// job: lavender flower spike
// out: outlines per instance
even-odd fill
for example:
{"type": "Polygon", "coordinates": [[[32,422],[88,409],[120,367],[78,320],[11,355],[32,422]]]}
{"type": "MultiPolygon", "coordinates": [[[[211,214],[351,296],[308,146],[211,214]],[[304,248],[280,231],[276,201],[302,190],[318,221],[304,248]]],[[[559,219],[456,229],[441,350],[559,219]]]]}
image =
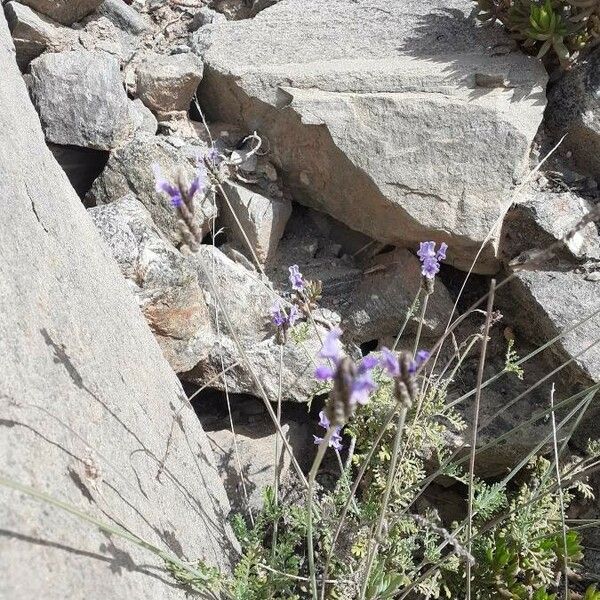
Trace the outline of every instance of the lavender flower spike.
{"type": "Polygon", "coordinates": [[[289,267],[289,280],[293,289],[297,291],[303,291],[305,287],[305,282],[302,274],[300,273],[298,265],[293,265],[289,267]]]}
{"type": "Polygon", "coordinates": [[[435,247],[436,245],[434,241],[429,241],[425,242],[421,242],[417,255],[419,257],[422,264],[422,275],[428,279],[433,280],[440,269],[440,262],[446,259],[446,252],[449,246],[444,242],[441,243],[439,248],[436,253],[435,247]]]}
{"type": "Polygon", "coordinates": [[[183,198],[178,186],[163,178],[159,164],[153,164],[152,167],[155,177],[155,191],[164,193],[170,197],[172,205],[176,208],[180,207],[183,203],[183,198]]]}
{"type": "Polygon", "coordinates": [[[393,378],[397,377],[400,373],[400,368],[399,361],[397,355],[386,347],[381,348],[380,366],[388,373],[389,376],[393,378]]]}
{"type": "Polygon", "coordinates": [[[342,332],[339,328],[336,327],[329,331],[323,343],[322,349],[319,353],[319,358],[329,359],[337,364],[342,356],[342,346],[340,339],[342,332]]]}

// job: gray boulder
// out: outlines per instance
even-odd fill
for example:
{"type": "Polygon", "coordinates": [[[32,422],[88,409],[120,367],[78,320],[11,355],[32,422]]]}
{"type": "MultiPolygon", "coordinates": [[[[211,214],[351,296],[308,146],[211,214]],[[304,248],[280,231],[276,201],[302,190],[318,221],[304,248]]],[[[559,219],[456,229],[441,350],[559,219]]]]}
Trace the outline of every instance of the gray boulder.
{"type": "Polygon", "coordinates": [[[137,95],[143,103],[162,119],[167,118],[169,114],[187,112],[193,97],[203,76],[203,66],[200,60],[192,53],[169,55],[161,55],[150,52],[139,66],[137,72],[136,85],[137,95]]]}
{"type": "MultiPolygon", "coordinates": [[[[51,496],[112,526],[123,528],[172,555],[191,560],[202,557],[209,563],[228,570],[236,546],[226,522],[229,506],[208,442],[179,384],[144,321],[133,296],[66,177],[46,147],[44,137],[16,63],[14,49],[4,17],[0,11],[0,113],[4,122],[0,132],[0,191],[5,209],[0,225],[0,401],[2,413],[0,443],[1,476],[51,496]]],[[[184,599],[187,593],[174,582],[155,555],[42,501],[0,485],[0,598],[140,598],[184,599]]]]}
{"type": "Polygon", "coordinates": [[[578,170],[596,177],[600,177],[600,48],[596,48],[583,62],[564,74],[558,82],[550,88],[548,95],[548,105],[545,116],[545,120],[548,130],[557,136],[567,135],[562,146],[571,151],[578,170]]]}
{"type": "MultiPolygon", "coordinates": [[[[347,333],[357,344],[397,334],[413,301],[421,285],[421,265],[418,258],[405,249],[398,249],[378,256],[366,264],[359,284],[354,291],[350,307],[342,313],[347,333]]],[[[447,290],[439,279],[435,283],[434,293],[430,296],[423,324],[423,335],[429,337],[441,335],[445,328],[454,304],[447,290]]],[[[415,334],[419,315],[414,314],[406,329],[406,334],[415,334]]]]}
{"type": "MultiPolygon", "coordinates": [[[[273,291],[269,283],[243,266],[234,262],[213,246],[203,245],[191,259],[196,263],[199,282],[209,305],[215,336],[210,347],[194,369],[181,375],[183,379],[202,385],[210,380],[212,386],[222,390],[227,386],[229,393],[247,393],[263,398],[263,390],[269,401],[276,402],[278,397],[280,364],[280,348],[275,339],[275,330],[270,321],[270,312],[273,305],[282,299],[273,291]],[[212,277],[215,287],[213,291],[207,278],[207,274],[212,277]],[[233,327],[233,332],[228,326],[223,311],[233,327]],[[243,348],[244,356],[240,351],[235,338],[243,348]],[[222,375],[224,368],[228,370],[222,375]]],[[[315,360],[327,331],[323,324],[317,323],[315,327],[304,325],[298,326],[299,336],[290,335],[281,355],[282,398],[287,401],[308,402],[317,391],[318,387],[314,379],[315,360]]]]}
{"type": "Polygon", "coordinates": [[[135,133],[146,133],[150,135],[155,135],[158,128],[158,124],[157,120],[151,111],[144,105],[140,99],[136,99],[130,102],[130,113],[135,133]]]}
{"type": "Polygon", "coordinates": [[[103,0],[18,0],[23,4],[29,6],[38,12],[49,17],[55,21],[63,24],[70,25],[82,19],[94,11],[102,4],[103,0]]]}
{"type": "Polygon", "coordinates": [[[133,132],[127,96],[121,81],[118,61],[105,53],[82,51],[71,51],[41,56],[31,63],[31,96],[39,115],[47,141],[57,144],[71,145],[102,150],[111,150],[125,144],[133,132]]]}
{"type": "MultiPolygon", "coordinates": [[[[210,117],[258,130],[268,139],[275,163],[286,175],[295,197],[382,242],[411,247],[424,239],[449,240],[449,260],[459,268],[468,267],[493,225],[502,218],[511,202],[515,183],[527,168],[530,145],[543,116],[546,75],[542,63],[515,50],[500,28],[478,28],[466,17],[473,10],[470,0],[390,2],[386,0],[329,1],[311,0],[284,0],[250,20],[208,25],[194,33],[194,49],[205,62],[205,75],[199,89],[201,103],[210,117]]],[[[490,238],[475,271],[495,272],[497,238],[490,238]]]]}
{"type": "Polygon", "coordinates": [[[600,239],[596,226],[591,222],[567,240],[567,236],[591,210],[589,202],[572,192],[558,192],[530,190],[521,201],[514,205],[508,212],[504,221],[501,236],[501,254],[505,260],[531,260],[536,253],[547,249],[561,241],[544,263],[557,266],[590,259],[600,260],[600,239]]]}
{"type": "Polygon", "coordinates": [[[272,259],[292,211],[291,201],[283,198],[271,198],[236,183],[225,183],[224,188],[233,212],[226,201],[221,199],[219,207],[219,213],[229,241],[234,242],[236,247],[250,259],[254,258],[248,247],[248,241],[258,260],[263,264],[272,259]]]}
{"type": "Polygon", "coordinates": [[[67,27],[37,13],[29,7],[17,2],[9,2],[4,8],[9,28],[15,45],[17,61],[21,70],[25,70],[31,61],[46,51],[57,52],[68,49],[78,44],[78,38],[77,33],[67,27]]]}
{"type": "MultiPolygon", "coordinates": [[[[543,343],[587,318],[585,322],[565,335],[544,353],[553,369],[568,360],[574,359],[557,377],[560,383],[569,389],[569,393],[573,394],[600,380],[600,311],[600,279],[572,271],[519,271],[510,287],[510,296],[504,301],[511,304],[507,311],[512,315],[516,331],[538,345],[543,343]]],[[[583,420],[573,439],[583,447],[588,437],[599,438],[595,423],[600,411],[600,404],[597,399],[592,404],[587,418],[583,420]]]]}
{"type": "Polygon", "coordinates": [[[119,265],[123,274],[134,289],[143,313],[173,370],[177,372],[187,371],[194,367],[206,348],[207,341],[212,335],[212,325],[203,293],[199,286],[196,272],[185,258],[157,229],[145,207],[132,194],[110,204],[90,209],[91,217],[119,265]]]}
{"type": "MultiPolygon", "coordinates": [[[[158,165],[164,177],[174,180],[180,169],[189,181],[195,176],[197,159],[205,153],[207,148],[203,146],[188,146],[180,139],[149,136],[137,136],[128,144],[112,153],[102,174],[94,183],[87,197],[88,204],[106,204],[117,201],[131,191],[150,213],[154,222],[162,233],[177,247],[182,243],[182,237],[177,222],[177,216],[167,197],[156,192],[153,165],[158,165]]],[[[214,203],[208,198],[197,206],[195,221],[204,234],[208,233],[212,219],[215,215],[214,203]]]]}

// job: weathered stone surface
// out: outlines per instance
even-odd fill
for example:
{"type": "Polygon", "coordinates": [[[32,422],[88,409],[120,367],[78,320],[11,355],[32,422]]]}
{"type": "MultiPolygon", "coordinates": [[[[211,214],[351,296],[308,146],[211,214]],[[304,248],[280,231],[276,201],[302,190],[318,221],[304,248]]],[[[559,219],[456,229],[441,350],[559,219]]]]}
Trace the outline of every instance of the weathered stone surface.
{"type": "MultiPolygon", "coordinates": [[[[48,149],[17,65],[8,28],[0,11],[0,190],[4,209],[0,227],[0,393],[0,457],[2,476],[32,487],[112,525],[123,527],[171,554],[191,559],[202,555],[210,563],[228,568],[233,537],[226,523],[228,502],[214,465],[209,444],[193,412],[185,406],[182,389],[143,320],[133,296],[76,195],[48,149]],[[168,439],[174,417],[178,422],[168,439]]],[[[101,533],[97,528],[46,503],[0,487],[0,598],[146,598],[185,599],[186,592],[173,584],[159,558],[122,539],[101,533]]]]}
{"type": "Polygon", "coordinates": [[[69,28],[53,21],[48,18],[38,14],[29,7],[17,2],[9,2],[4,9],[11,34],[15,45],[17,61],[21,70],[25,70],[31,61],[46,51],[58,52],[67,49],[78,43],[77,34],[69,28]]]}
{"type": "Polygon", "coordinates": [[[545,262],[555,264],[563,262],[590,259],[600,260],[600,239],[596,226],[591,222],[567,240],[566,237],[590,211],[591,207],[587,201],[571,192],[554,193],[549,191],[541,191],[531,190],[523,199],[509,210],[503,224],[501,239],[501,252],[506,261],[510,261],[520,256],[520,260],[532,260],[534,252],[547,249],[560,240],[565,240],[545,262]]]}
{"type": "MultiPolygon", "coordinates": [[[[174,180],[180,168],[190,182],[195,174],[195,162],[207,150],[203,146],[187,146],[180,138],[137,136],[128,144],[112,153],[103,174],[95,181],[86,200],[90,204],[105,204],[118,200],[128,193],[133,192],[138,200],[148,209],[154,222],[162,233],[178,247],[183,240],[178,226],[176,214],[167,197],[155,191],[155,177],[152,169],[154,164],[159,165],[164,176],[174,180]]],[[[215,213],[212,201],[208,199],[198,204],[196,212],[196,223],[204,233],[208,233],[211,220],[215,213]]]]}
{"type": "MultiPolygon", "coordinates": [[[[270,401],[275,402],[278,397],[280,362],[280,347],[276,342],[270,318],[271,307],[281,299],[259,276],[234,262],[213,246],[202,245],[193,258],[198,266],[198,279],[209,304],[215,336],[211,346],[193,370],[181,375],[184,380],[202,384],[210,380],[213,387],[224,389],[224,378],[220,375],[224,368],[230,367],[225,374],[229,393],[247,393],[263,398],[263,389],[270,401]],[[233,334],[227,325],[222,312],[226,312],[234,330],[233,334]],[[234,335],[238,338],[246,356],[242,356],[235,342],[234,335]],[[206,273],[212,276],[216,289],[212,290],[206,277],[206,273]],[[252,372],[257,377],[261,385],[257,384],[252,372]]],[[[306,402],[314,395],[316,388],[314,377],[315,358],[321,347],[321,341],[326,334],[326,329],[317,323],[317,331],[312,326],[307,329],[304,339],[297,341],[291,337],[283,347],[282,360],[282,400],[306,402]]]]}
{"type": "Polygon", "coordinates": [[[118,61],[102,52],[71,51],[41,56],[31,63],[31,96],[39,115],[47,140],[55,144],[72,145],[101,150],[110,150],[123,145],[132,134],[132,125],[129,112],[128,99],[121,81],[118,61]]]}
{"type": "MultiPolygon", "coordinates": [[[[593,280],[584,274],[571,271],[522,271],[517,273],[510,289],[511,296],[505,302],[510,302],[516,331],[536,344],[547,342],[561,332],[588,318],[585,322],[565,335],[545,352],[549,362],[554,368],[568,360],[574,359],[560,374],[560,382],[568,387],[570,394],[574,394],[590,384],[600,381],[600,280],[593,280]]],[[[584,419],[573,439],[583,447],[588,437],[598,438],[597,421],[600,405],[596,399],[590,407],[588,417],[584,419]]]]}
{"type": "MultiPolygon", "coordinates": [[[[358,343],[396,335],[421,285],[421,266],[419,260],[405,248],[377,256],[365,266],[363,276],[352,297],[351,307],[343,313],[347,334],[358,343]]],[[[423,326],[423,335],[428,337],[442,334],[452,311],[454,302],[440,280],[435,282],[435,290],[429,299],[423,326]]],[[[407,333],[415,333],[419,314],[415,314],[409,323],[407,333]]]]}
{"type": "Polygon", "coordinates": [[[273,257],[292,211],[291,200],[270,198],[236,183],[226,183],[224,188],[233,212],[229,209],[229,204],[222,198],[220,202],[219,209],[221,221],[226,230],[228,240],[235,242],[236,248],[246,255],[249,259],[253,258],[246,241],[234,216],[235,215],[258,260],[263,264],[267,262],[273,257]]]}
{"type": "MultiPolygon", "coordinates": [[[[570,326],[600,310],[600,281],[589,281],[584,274],[568,271],[564,272],[552,271],[519,271],[515,276],[511,289],[518,307],[518,324],[528,339],[538,342],[545,342],[570,326]]],[[[587,346],[600,339],[600,314],[597,314],[583,325],[566,335],[552,349],[558,359],[567,359],[583,351],[587,346]]],[[[577,380],[587,382],[600,380],[600,343],[576,359],[573,368],[569,370],[577,380]]]]}
{"type": "MultiPolygon", "coordinates": [[[[255,516],[263,505],[263,493],[268,486],[273,487],[275,478],[275,464],[279,466],[279,480],[284,484],[289,474],[291,461],[289,453],[283,450],[283,443],[279,440],[277,457],[275,453],[276,435],[275,427],[262,402],[258,399],[241,396],[230,396],[231,418],[223,397],[209,401],[205,397],[197,403],[202,424],[211,443],[219,470],[234,512],[248,514],[248,507],[255,516]],[[231,428],[232,420],[235,433],[235,443],[231,428]]],[[[308,421],[305,407],[287,404],[282,407],[282,428],[302,469],[309,470],[315,448],[312,436],[312,423],[308,421]]]]}
{"type": "MultiPolygon", "coordinates": [[[[383,242],[409,247],[424,239],[447,240],[450,245],[449,261],[461,268],[467,268],[491,228],[509,207],[515,183],[527,166],[530,144],[542,118],[546,73],[537,60],[509,50],[512,45],[499,28],[477,28],[466,16],[473,10],[470,0],[423,2],[416,0],[391,3],[387,0],[331,1],[284,0],[251,20],[206,26],[194,34],[195,49],[205,62],[206,72],[198,92],[208,115],[262,132],[269,141],[273,157],[286,176],[298,199],[383,242]]],[[[495,237],[487,243],[475,271],[495,271],[495,237]]]]}
{"type": "Polygon", "coordinates": [[[142,102],[162,119],[170,113],[185,112],[189,109],[192,98],[202,78],[203,72],[203,65],[194,54],[190,53],[163,56],[156,54],[148,54],[138,68],[136,83],[137,95],[142,102]]]}
{"type": "Polygon", "coordinates": [[[600,48],[596,48],[582,63],[564,74],[560,80],[549,89],[548,96],[548,105],[545,116],[545,121],[548,129],[557,136],[568,134],[563,143],[573,154],[578,170],[596,177],[600,177],[600,48]]]}
{"type": "Polygon", "coordinates": [[[124,32],[107,17],[100,15],[95,15],[86,21],[79,33],[79,39],[82,46],[87,50],[104,52],[116,58],[121,66],[127,65],[132,58],[136,48],[137,40],[135,35],[124,32]]]}
{"type": "Polygon", "coordinates": [[[157,119],[149,109],[142,103],[140,99],[135,99],[130,104],[131,119],[133,124],[134,130],[137,133],[147,133],[150,135],[155,135],[157,131],[158,125],[157,119]]]}
{"type": "Polygon", "coordinates": [[[23,4],[29,6],[38,12],[51,18],[55,21],[68,25],[80,20],[95,10],[102,4],[103,0],[18,0],[23,4]]]}
{"type": "Polygon", "coordinates": [[[196,273],[190,264],[173,245],[160,234],[146,208],[131,194],[111,204],[89,209],[94,222],[118,263],[123,274],[134,287],[140,306],[170,365],[177,372],[187,371],[195,366],[206,347],[207,341],[212,335],[212,326],[204,295],[199,286],[196,273]]]}
{"type": "Polygon", "coordinates": [[[136,35],[143,33],[150,30],[150,24],[141,14],[122,0],[104,0],[95,13],[101,15],[109,19],[115,25],[124,31],[136,35]]]}
{"type": "Polygon", "coordinates": [[[226,17],[222,14],[212,9],[207,6],[203,6],[195,13],[193,18],[188,27],[189,31],[195,31],[201,27],[208,24],[222,22],[226,22],[226,17]]]}

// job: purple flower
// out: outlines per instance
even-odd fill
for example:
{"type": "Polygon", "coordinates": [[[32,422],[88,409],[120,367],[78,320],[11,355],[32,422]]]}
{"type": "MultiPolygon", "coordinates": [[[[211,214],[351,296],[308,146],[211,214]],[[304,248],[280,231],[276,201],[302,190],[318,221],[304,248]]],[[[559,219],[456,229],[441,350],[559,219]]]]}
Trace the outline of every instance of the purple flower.
{"type": "Polygon", "coordinates": [[[448,246],[446,243],[442,242],[436,254],[435,241],[429,241],[427,242],[420,242],[420,247],[417,254],[422,264],[422,275],[433,280],[440,269],[440,262],[446,258],[446,253],[448,246]]]}
{"type": "Polygon", "coordinates": [[[164,193],[169,196],[172,204],[176,209],[183,204],[183,198],[179,187],[175,185],[163,178],[159,165],[155,164],[152,167],[155,177],[155,191],[164,193]]]}
{"type": "Polygon", "coordinates": [[[300,273],[298,265],[293,265],[289,267],[289,280],[293,289],[297,291],[303,291],[305,286],[305,282],[302,274],[300,273]]]}
{"type": "Polygon", "coordinates": [[[448,248],[448,245],[444,242],[442,242],[436,254],[436,259],[440,262],[446,259],[446,252],[448,248]]]}
{"type": "Polygon", "coordinates": [[[205,168],[203,164],[198,160],[198,167],[196,175],[191,183],[188,191],[189,197],[193,197],[199,191],[203,192],[205,190],[207,181],[207,176],[205,168]]]}
{"type": "Polygon", "coordinates": [[[396,354],[384,346],[381,350],[380,365],[388,374],[391,378],[397,377],[400,373],[400,368],[398,358],[396,354]]]}
{"type": "Polygon", "coordinates": [[[429,258],[435,258],[435,241],[430,241],[428,242],[420,242],[420,247],[417,253],[422,262],[429,258]]]}
{"type": "Polygon", "coordinates": [[[296,322],[300,316],[300,313],[295,305],[290,306],[287,314],[280,303],[276,303],[271,310],[271,318],[274,325],[279,328],[285,328],[292,327],[296,322]]]}
{"type": "Polygon", "coordinates": [[[326,365],[321,365],[316,367],[315,374],[315,378],[320,381],[328,381],[332,379],[335,373],[335,369],[326,365]]]}
{"type": "Polygon", "coordinates": [[[342,346],[340,339],[342,332],[339,328],[336,327],[329,331],[326,337],[321,350],[319,353],[319,357],[325,359],[330,359],[337,365],[342,355],[342,346]]]}
{"type": "MultiPolygon", "coordinates": [[[[339,451],[343,448],[342,444],[341,427],[337,426],[334,431],[331,437],[329,442],[329,446],[339,451]]],[[[320,417],[319,426],[327,430],[329,429],[331,425],[329,420],[327,416],[324,411],[320,411],[319,416],[320,417]]],[[[324,438],[317,436],[313,435],[314,443],[318,445],[323,442],[324,438]]]]}
{"type": "Polygon", "coordinates": [[[215,146],[212,146],[207,152],[205,155],[206,160],[211,163],[211,164],[216,165],[221,162],[222,158],[221,154],[219,152],[215,146]]]}
{"type": "Polygon", "coordinates": [[[423,364],[429,360],[430,356],[430,352],[423,350],[419,350],[416,355],[415,360],[411,361],[409,372],[412,374],[416,373],[416,372],[423,364]]]}
{"type": "Polygon", "coordinates": [[[155,163],[152,167],[155,177],[155,188],[157,192],[165,193],[170,199],[173,207],[178,208],[182,206],[184,202],[184,198],[191,199],[199,192],[203,192],[206,187],[206,172],[203,164],[199,162],[196,175],[187,189],[182,189],[182,184],[178,185],[170,182],[163,177],[159,165],[155,163]]]}
{"type": "MultiPolygon", "coordinates": [[[[349,404],[353,405],[358,404],[366,404],[370,394],[378,387],[372,377],[372,370],[379,364],[379,360],[375,356],[369,355],[361,360],[356,366],[356,371],[348,385],[350,391],[349,404]]],[[[334,328],[328,334],[324,341],[323,346],[319,354],[320,358],[327,359],[333,362],[335,366],[323,365],[317,366],[315,373],[315,378],[320,381],[328,381],[333,380],[337,376],[339,364],[343,356],[342,347],[340,339],[342,333],[339,328],[334,328]]]]}

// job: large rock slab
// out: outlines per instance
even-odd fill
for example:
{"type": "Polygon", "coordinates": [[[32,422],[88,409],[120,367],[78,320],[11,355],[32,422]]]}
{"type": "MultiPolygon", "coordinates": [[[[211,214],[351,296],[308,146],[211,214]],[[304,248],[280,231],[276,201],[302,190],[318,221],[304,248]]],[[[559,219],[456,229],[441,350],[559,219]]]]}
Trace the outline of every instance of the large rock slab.
{"type": "Polygon", "coordinates": [[[31,96],[39,115],[47,140],[55,144],[72,145],[100,150],[111,150],[123,145],[133,134],[133,129],[127,95],[121,81],[119,64],[116,59],[102,52],[73,51],[42,55],[31,63],[31,96]]]}
{"type": "Polygon", "coordinates": [[[104,0],[18,0],[23,4],[29,6],[38,12],[49,17],[58,22],[68,25],[80,20],[95,10],[102,4],[104,0]]]}
{"type": "Polygon", "coordinates": [[[558,137],[567,134],[563,146],[571,151],[578,170],[596,177],[600,177],[600,47],[596,49],[573,69],[565,73],[562,77],[548,92],[548,104],[545,121],[548,129],[558,137]]]}
{"type": "MultiPolygon", "coordinates": [[[[226,524],[228,505],[205,435],[192,411],[187,408],[181,387],[148,329],[133,296],[66,177],[50,153],[15,60],[14,49],[4,17],[0,11],[0,193],[3,199],[3,217],[0,224],[0,397],[1,412],[0,458],[2,476],[35,488],[115,526],[123,527],[170,553],[191,559],[202,556],[210,563],[228,568],[233,538],[226,524]]],[[[1,487],[0,492],[0,598],[158,598],[183,600],[187,594],[170,579],[157,557],[117,537],[103,534],[95,527],[42,502],[1,487]]]]}
{"type": "MultiPolygon", "coordinates": [[[[371,0],[346,1],[284,0],[250,20],[207,25],[194,34],[194,47],[205,63],[205,75],[198,91],[204,108],[210,116],[257,130],[267,138],[274,157],[300,200],[379,240],[401,246],[413,246],[423,239],[448,240],[451,250],[448,259],[461,269],[468,266],[494,224],[510,206],[515,184],[527,167],[530,145],[543,115],[546,74],[540,62],[517,52],[499,28],[477,28],[467,17],[473,6],[468,0],[405,1],[371,0]]],[[[497,236],[487,241],[476,271],[494,272],[497,236]]]]}

